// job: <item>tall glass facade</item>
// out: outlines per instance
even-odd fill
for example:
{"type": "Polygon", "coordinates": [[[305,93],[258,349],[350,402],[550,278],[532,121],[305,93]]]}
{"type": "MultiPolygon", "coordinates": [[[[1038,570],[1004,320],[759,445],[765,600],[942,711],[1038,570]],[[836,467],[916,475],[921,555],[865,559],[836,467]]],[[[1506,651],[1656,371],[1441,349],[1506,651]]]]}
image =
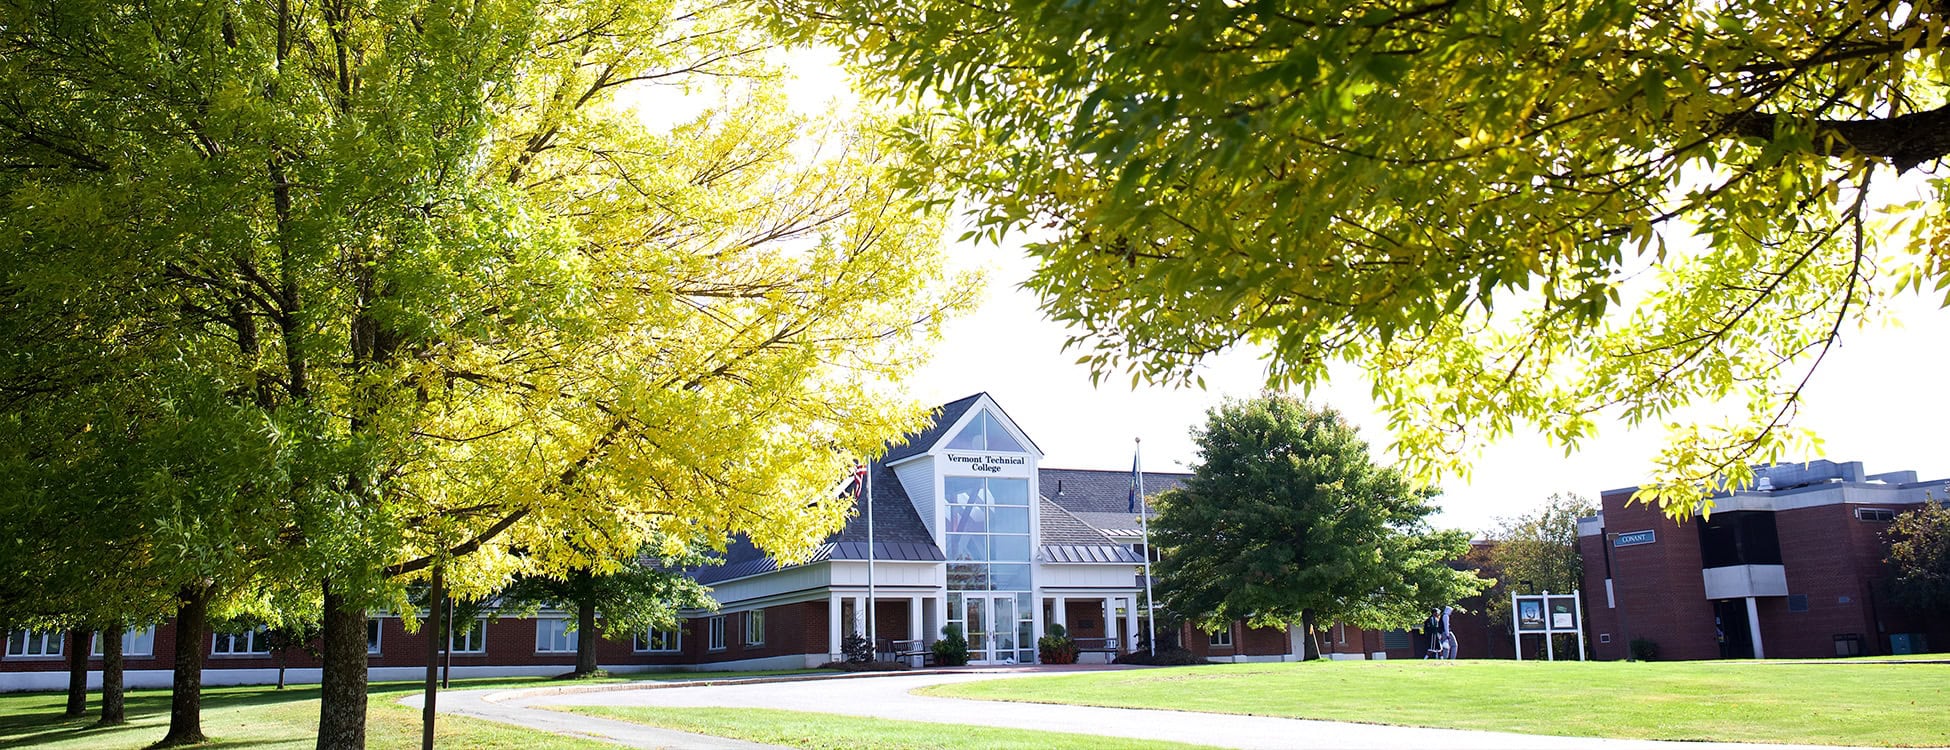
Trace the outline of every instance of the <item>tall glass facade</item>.
{"type": "Polygon", "coordinates": [[[1031,602],[1029,484],[1025,478],[944,477],[948,605],[950,621],[961,626],[973,649],[992,660],[1025,663],[1034,661],[1034,612],[1031,602]]]}

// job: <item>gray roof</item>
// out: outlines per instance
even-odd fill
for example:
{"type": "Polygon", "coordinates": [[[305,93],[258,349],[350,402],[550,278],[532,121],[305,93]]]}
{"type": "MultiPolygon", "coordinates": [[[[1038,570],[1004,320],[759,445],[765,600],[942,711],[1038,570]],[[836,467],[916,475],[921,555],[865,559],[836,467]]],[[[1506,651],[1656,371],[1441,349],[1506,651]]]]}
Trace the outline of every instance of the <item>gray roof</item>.
{"type": "MultiPolygon", "coordinates": [[[[1136,527],[1136,513],[1129,511],[1130,472],[1117,470],[1093,470],[1041,468],[1039,472],[1040,491],[1055,503],[1097,529],[1127,529],[1136,527]],[[1111,514],[1122,520],[1112,520],[1111,514]]],[[[1176,472],[1142,472],[1146,498],[1180,486],[1191,474],[1176,472]]]]}
{"type": "Polygon", "coordinates": [[[941,405],[935,409],[934,421],[921,431],[908,435],[885,456],[884,461],[893,462],[926,452],[942,439],[946,430],[956,423],[986,392],[972,395],[941,405]]]}
{"type": "MultiPolygon", "coordinates": [[[[894,473],[881,462],[872,464],[872,505],[874,512],[874,558],[882,560],[942,561],[945,557],[928,532],[894,473]]],[[[697,568],[692,571],[693,577],[701,583],[709,584],[772,571],[782,567],[740,534],[728,545],[722,565],[697,568]]],[[[864,508],[849,518],[842,530],[828,537],[807,560],[806,564],[835,560],[866,560],[867,531],[864,508]]]]}
{"type": "Polygon", "coordinates": [[[1058,563],[1141,563],[1142,559],[1128,548],[1111,540],[1097,529],[1046,498],[1039,498],[1041,537],[1038,559],[1045,562],[1058,563]]]}
{"type": "Polygon", "coordinates": [[[1117,545],[1042,545],[1039,551],[1041,560],[1050,563],[1118,563],[1143,564],[1142,558],[1126,547],[1117,545]]]}

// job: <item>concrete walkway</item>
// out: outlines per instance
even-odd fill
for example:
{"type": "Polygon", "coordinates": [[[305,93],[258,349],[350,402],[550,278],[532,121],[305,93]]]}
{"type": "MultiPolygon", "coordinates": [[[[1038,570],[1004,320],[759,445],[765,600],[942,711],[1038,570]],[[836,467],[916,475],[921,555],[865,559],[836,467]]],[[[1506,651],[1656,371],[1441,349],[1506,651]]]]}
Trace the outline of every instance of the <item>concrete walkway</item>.
{"type": "Polygon", "coordinates": [[[910,675],[858,675],[837,679],[801,679],[701,686],[637,683],[588,691],[485,691],[446,693],[439,704],[442,711],[610,741],[635,747],[761,747],[543,709],[558,706],[713,707],[777,709],[938,723],[973,725],[1171,741],[1232,748],[1290,748],[1300,750],[1355,750],[1433,747],[1446,750],[1748,750],[1767,748],[1803,750],[1813,746],[1600,739],[1390,726],[1209,713],[980,701],[914,695],[910,691],[924,686],[1045,674],[1056,670],[1018,669],[910,675]]]}

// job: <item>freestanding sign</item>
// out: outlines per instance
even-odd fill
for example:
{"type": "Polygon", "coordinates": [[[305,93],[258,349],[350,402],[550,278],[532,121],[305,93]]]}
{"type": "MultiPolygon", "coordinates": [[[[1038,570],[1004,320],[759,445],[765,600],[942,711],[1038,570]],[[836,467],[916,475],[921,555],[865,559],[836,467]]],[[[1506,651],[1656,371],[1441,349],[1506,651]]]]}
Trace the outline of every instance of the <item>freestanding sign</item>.
{"type": "Polygon", "coordinates": [[[1522,660],[1521,642],[1523,635],[1544,635],[1548,660],[1555,661],[1553,634],[1577,634],[1579,661],[1585,660],[1585,638],[1582,626],[1581,598],[1575,589],[1571,594],[1552,594],[1548,591],[1533,595],[1512,594],[1512,609],[1514,622],[1513,637],[1517,660],[1522,660]]]}

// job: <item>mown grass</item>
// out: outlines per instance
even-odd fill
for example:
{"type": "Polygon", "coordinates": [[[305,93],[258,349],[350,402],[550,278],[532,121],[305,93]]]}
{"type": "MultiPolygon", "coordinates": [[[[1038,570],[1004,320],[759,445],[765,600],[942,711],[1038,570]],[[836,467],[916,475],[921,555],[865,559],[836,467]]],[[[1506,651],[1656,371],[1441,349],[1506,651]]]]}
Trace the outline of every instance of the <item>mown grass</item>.
{"type": "Polygon", "coordinates": [[[1376,661],[1214,665],[972,682],[923,688],[920,692],[944,697],[1213,712],[1556,735],[1702,741],[1723,741],[1886,746],[1934,746],[1950,744],[1950,664],[1743,662],[1639,663],[1606,662],[1376,661]]]}
{"type": "MultiPolygon", "coordinates": [[[[65,693],[0,693],[0,747],[29,747],[53,750],[103,750],[144,748],[166,735],[170,695],[167,689],[129,691],[127,699],[128,725],[102,728],[93,726],[99,712],[98,694],[90,694],[90,715],[79,719],[64,719],[65,693]]],[[[267,686],[207,687],[203,693],[202,724],[212,748],[264,748],[268,750],[308,750],[315,747],[319,692],[315,684],[278,690],[267,686]]],[[[499,749],[574,750],[615,747],[608,744],[565,737],[470,718],[442,715],[435,726],[440,747],[499,749]]],[[[376,683],[369,688],[368,728],[369,748],[418,748],[421,730],[419,710],[397,704],[398,699],[421,691],[420,682],[376,683]]],[[[454,689],[537,687],[560,684],[546,677],[455,680],[454,689]]],[[[581,681],[574,684],[610,683],[646,679],[700,679],[754,676],[761,673],[674,673],[628,675],[581,681]]]]}
{"type": "Polygon", "coordinates": [[[560,710],[651,725],[676,730],[812,750],[1159,750],[1204,747],[1200,746],[1089,735],[882,719],[806,712],[741,708],[674,708],[660,707],[564,706],[560,710]]]}

